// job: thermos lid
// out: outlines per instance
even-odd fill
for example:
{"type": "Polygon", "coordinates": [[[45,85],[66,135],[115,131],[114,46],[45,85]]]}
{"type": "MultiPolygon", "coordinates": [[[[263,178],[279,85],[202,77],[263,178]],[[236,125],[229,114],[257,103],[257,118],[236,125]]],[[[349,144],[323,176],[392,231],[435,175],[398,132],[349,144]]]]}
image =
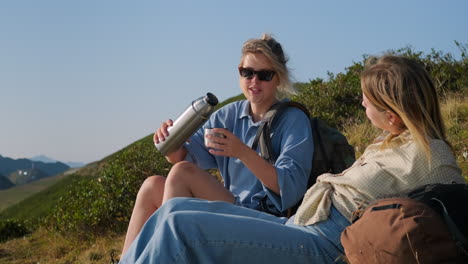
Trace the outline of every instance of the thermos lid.
{"type": "Polygon", "coordinates": [[[216,96],[213,94],[208,92],[205,98],[208,104],[213,105],[211,106],[216,106],[218,104],[218,100],[216,96]]]}

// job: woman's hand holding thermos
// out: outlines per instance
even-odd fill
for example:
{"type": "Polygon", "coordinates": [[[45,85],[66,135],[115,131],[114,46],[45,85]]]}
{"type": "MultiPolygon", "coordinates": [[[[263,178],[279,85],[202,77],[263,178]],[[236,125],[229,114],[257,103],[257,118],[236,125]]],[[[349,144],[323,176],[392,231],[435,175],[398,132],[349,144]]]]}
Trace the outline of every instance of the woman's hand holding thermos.
{"type": "Polygon", "coordinates": [[[167,157],[170,154],[174,152],[179,151],[183,144],[183,143],[187,141],[189,137],[207,121],[210,115],[214,112],[214,108],[218,103],[218,99],[212,93],[207,93],[207,95],[194,100],[180,116],[173,122],[170,120],[163,122],[160,128],[156,132],[153,139],[156,147],[160,152],[162,154],[167,157]]]}
{"type": "Polygon", "coordinates": [[[168,127],[170,127],[173,125],[173,121],[170,119],[168,119],[165,123],[164,121],[155,133],[154,132],[153,140],[154,144],[158,144],[163,141],[165,141],[166,137],[168,137],[169,136],[168,127]]]}

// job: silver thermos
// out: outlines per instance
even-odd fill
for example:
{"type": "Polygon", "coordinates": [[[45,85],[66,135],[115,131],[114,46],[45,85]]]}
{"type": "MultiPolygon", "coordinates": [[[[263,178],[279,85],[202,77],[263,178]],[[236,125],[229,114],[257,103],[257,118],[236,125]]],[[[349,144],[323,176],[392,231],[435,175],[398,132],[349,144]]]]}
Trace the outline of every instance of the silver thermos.
{"type": "Polygon", "coordinates": [[[166,155],[176,150],[182,146],[184,142],[186,142],[190,136],[205,123],[213,112],[215,107],[218,103],[216,96],[211,93],[207,93],[206,96],[203,96],[193,101],[183,113],[174,121],[173,126],[169,127],[168,130],[169,136],[165,138],[165,141],[160,141],[160,143],[155,145],[161,154],[166,155]]]}

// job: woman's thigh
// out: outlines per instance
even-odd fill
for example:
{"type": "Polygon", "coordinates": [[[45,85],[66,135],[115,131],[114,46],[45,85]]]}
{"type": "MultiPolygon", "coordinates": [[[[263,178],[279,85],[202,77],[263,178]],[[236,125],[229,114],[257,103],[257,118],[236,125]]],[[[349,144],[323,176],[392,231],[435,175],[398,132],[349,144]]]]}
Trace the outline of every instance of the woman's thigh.
{"type": "Polygon", "coordinates": [[[235,197],[229,190],[225,188],[223,184],[212,175],[192,163],[183,161],[175,164],[169,173],[166,182],[165,188],[164,201],[168,200],[175,197],[193,197],[208,200],[218,200],[233,203],[235,202],[235,197]]]}

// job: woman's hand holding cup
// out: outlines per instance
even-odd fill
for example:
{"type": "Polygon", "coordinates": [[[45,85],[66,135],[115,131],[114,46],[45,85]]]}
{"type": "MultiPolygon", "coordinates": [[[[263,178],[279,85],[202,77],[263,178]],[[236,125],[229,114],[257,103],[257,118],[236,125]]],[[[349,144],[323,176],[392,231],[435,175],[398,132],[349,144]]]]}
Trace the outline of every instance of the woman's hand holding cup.
{"type": "Polygon", "coordinates": [[[225,139],[226,137],[225,135],[219,132],[215,132],[211,129],[209,128],[205,128],[204,133],[204,140],[205,146],[211,148],[215,148],[216,144],[221,145],[223,145],[223,141],[222,143],[219,139],[225,139]]]}

